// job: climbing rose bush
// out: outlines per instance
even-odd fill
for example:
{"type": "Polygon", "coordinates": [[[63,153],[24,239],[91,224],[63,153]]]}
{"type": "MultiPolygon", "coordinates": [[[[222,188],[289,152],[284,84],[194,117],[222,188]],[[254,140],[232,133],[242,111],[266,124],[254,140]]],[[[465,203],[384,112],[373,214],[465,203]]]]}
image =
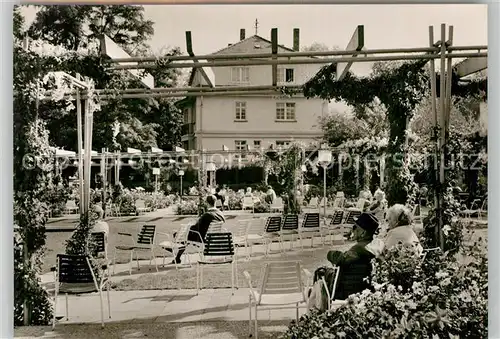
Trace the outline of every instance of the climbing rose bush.
{"type": "Polygon", "coordinates": [[[298,323],[293,322],[283,337],[296,339],[303,338],[328,339],[335,338],[451,338],[487,338],[487,310],[488,282],[487,271],[488,263],[484,243],[476,243],[462,248],[460,255],[455,255],[434,251],[427,253],[423,260],[414,253],[412,248],[399,246],[386,253],[384,261],[374,263],[375,268],[373,278],[374,291],[367,291],[350,297],[347,304],[331,313],[314,311],[302,317],[298,323]]]}

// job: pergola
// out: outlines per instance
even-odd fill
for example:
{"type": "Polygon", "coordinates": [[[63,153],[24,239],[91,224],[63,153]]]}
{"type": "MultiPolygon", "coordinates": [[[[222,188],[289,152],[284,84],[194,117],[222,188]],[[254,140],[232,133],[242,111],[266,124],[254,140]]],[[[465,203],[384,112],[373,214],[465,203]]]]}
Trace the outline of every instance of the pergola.
{"type": "MultiPolygon", "coordinates": [[[[278,86],[277,77],[277,65],[330,64],[337,63],[338,80],[345,74],[353,62],[366,62],[404,60],[430,60],[432,107],[434,114],[434,126],[440,127],[440,137],[436,145],[436,153],[440,160],[439,181],[444,183],[444,155],[442,148],[446,141],[446,132],[448,127],[451,107],[451,86],[453,73],[464,76],[486,68],[488,46],[484,45],[470,46],[453,46],[453,26],[448,27],[448,38],[446,34],[446,24],[441,24],[440,40],[435,42],[433,25],[429,27],[429,46],[423,47],[388,49],[364,49],[364,26],[358,26],[346,50],[340,51],[287,52],[278,53],[278,28],[271,29],[271,53],[248,54],[194,55],[191,31],[186,32],[186,45],[187,55],[161,57],[148,57],[110,56],[104,36],[101,42],[101,51],[111,57],[107,60],[110,70],[145,70],[160,67],[177,69],[182,68],[190,68],[201,69],[204,76],[203,67],[253,66],[262,65],[272,66],[272,83],[266,86],[221,86],[169,88],[134,88],[119,91],[122,99],[137,98],[227,96],[250,95],[283,95],[283,90],[294,90],[297,94],[302,86],[278,86]],[[436,83],[435,60],[439,60],[441,73],[447,75],[440,77],[440,90],[439,105],[436,104],[436,83]],[[452,65],[453,59],[467,59],[453,69],[452,65]]],[[[67,93],[67,99],[76,94],[78,118],[81,124],[80,101],[88,99],[85,89],[76,88],[75,93],[67,93]]],[[[101,100],[116,98],[111,90],[97,89],[96,92],[101,100]]],[[[200,178],[204,177],[204,160],[199,162],[199,172],[200,178]]],[[[85,148],[90,149],[92,136],[90,119],[90,130],[87,134],[89,138],[85,148]]],[[[436,197],[436,205],[439,210],[443,197],[439,193],[436,197]]],[[[437,231],[443,244],[441,217],[437,231]]],[[[84,197],[89,195],[90,186],[86,183],[84,197]]],[[[85,166],[90,166],[91,156],[85,158],[85,166]]],[[[83,166],[82,152],[77,152],[80,158],[79,166],[83,166]]],[[[199,149],[201,160],[207,152],[199,149]]],[[[298,40],[298,29],[294,29],[294,38],[298,40]]],[[[201,193],[203,180],[198,180],[201,193]]],[[[79,137],[79,149],[81,144],[81,137],[79,137]]],[[[84,179],[90,180],[87,174],[84,179]]],[[[78,134],[81,136],[81,127],[78,134]]]]}

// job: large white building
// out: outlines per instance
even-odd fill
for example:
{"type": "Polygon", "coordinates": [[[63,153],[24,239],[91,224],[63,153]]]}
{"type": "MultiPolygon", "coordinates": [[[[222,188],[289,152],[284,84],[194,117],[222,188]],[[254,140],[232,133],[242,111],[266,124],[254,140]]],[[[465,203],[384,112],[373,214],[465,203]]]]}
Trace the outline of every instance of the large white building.
{"type": "MultiPolygon", "coordinates": [[[[212,151],[225,149],[234,150],[261,148],[268,148],[271,144],[278,147],[287,145],[290,141],[301,141],[307,143],[317,142],[322,135],[318,119],[328,113],[328,102],[320,99],[307,99],[302,96],[296,96],[289,98],[261,94],[259,95],[241,95],[188,97],[178,102],[178,107],[182,109],[184,114],[184,123],[182,136],[183,146],[186,150],[201,149],[212,151]]],[[[214,86],[268,86],[272,84],[272,66],[221,67],[192,69],[189,85],[193,87],[214,86]]],[[[271,41],[256,35],[246,38],[242,29],[239,41],[218,51],[212,55],[236,54],[271,53],[271,41]]],[[[317,73],[323,65],[319,64],[309,65],[278,65],[278,85],[301,85],[317,73]]],[[[296,36],[294,49],[278,46],[278,53],[299,51],[298,41],[296,36]]]]}

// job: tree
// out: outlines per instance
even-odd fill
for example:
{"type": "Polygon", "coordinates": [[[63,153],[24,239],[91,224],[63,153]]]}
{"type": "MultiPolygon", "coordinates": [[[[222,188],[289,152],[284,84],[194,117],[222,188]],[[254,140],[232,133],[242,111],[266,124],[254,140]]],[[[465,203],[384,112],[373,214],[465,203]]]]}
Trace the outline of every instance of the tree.
{"type": "MultiPolygon", "coordinates": [[[[154,32],[152,21],[144,19],[144,10],[142,6],[115,5],[117,6],[42,6],[29,30],[31,36],[73,50],[85,48],[96,50],[99,37],[104,33],[134,56],[143,56],[152,54],[147,42],[154,32]]],[[[93,148],[99,150],[105,146],[111,150],[124,149],[133,145],[138,148],[145,149],[153,145],[163,147],[180,142],[181,114],[173,104],[173,98],[157,99],[122,99],[119,95],[103,104],[99,113],[94,116],[93,148]],[[112,126],[120,122],[122,135],[115,140],[112,126]]],[[[41,115],[48,122],[47,126],[50,131],[50,139],[55,145],[72,149],[77,149],[76,111],[61,112],[60,104],[42,103],[41,115]],[[62,125],[68,127],[63,131],[59,130],[62,125]]],[[[143,86],[137,79],[122,72],[111,72],[103,68],[104,60],[94,60],[95,64],[82,64],[68,71],[72,74],[78,73],[94,80],[96,88],[117,90],[128,88],[138,88],[143,86]]],[[[179,71],[162,67],[150,71],[154,78],[156,87],[175,87],[179,71]]],[[[172,48],[163,51],[161,56],[181,54],[179,48],[172,48]]]]}
{"type": "Polygon", "coordinates": [[[41,39],[49,42],[54,45],[61,45],[71,50],[76,50],[81,47],[86,48],[103,34],[107,35],[118,44],[129,51],[139,48],[154,34],[153,22],[144,18],[144,10],[143,6],[121,5],[101,5],[97,6],[81,5],[42,5],[29,30],[30,36],[36,39],[41,39]]]}

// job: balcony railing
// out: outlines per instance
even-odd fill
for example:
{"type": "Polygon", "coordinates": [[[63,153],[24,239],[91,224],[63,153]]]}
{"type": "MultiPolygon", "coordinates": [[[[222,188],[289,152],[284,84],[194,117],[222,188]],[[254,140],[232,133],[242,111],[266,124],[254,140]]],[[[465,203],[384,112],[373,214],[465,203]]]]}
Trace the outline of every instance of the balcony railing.
{"type": "Polygon", "coordinates": [[[184,135],[190,135],[195,133],[195,123],[190,123],[182,125],[181,130],[181,134],[184,135]]]}

